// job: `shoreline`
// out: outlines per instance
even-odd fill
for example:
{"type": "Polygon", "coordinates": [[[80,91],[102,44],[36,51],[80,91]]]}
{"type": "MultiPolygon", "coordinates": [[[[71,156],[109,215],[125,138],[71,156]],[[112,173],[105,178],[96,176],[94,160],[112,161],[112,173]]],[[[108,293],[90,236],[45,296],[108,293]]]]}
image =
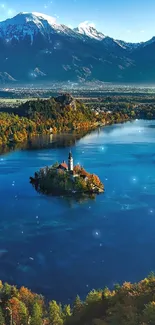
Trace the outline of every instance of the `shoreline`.
{"type": "MultiPolygon", "coordinates": [[[[101,209],[98,210],[98,201],[103,198],[104,201],[104,197],[99,197],[97,195],[97,201],[96,203],[92,201],[93,202],[88,203],[87,206],[89,209],[89,205],[95,207],[91,210],[88,209],[87,212],[88,216],[86,216],[86,225],[83,234],[87,231],[87,224],[89,228],[90,221],[93,220],[92,229],[98,230],[99,224],[98,219],[95,219],[93,215],[96,206],[97,212],[97,214],[108,216],[108,215],[107,211],[104,211],[104,205],[102,202],[101,207],[103,209],[99,210],[101,209]]],[[[30,281],[27,285],[30,288],[34,291],[38,290],[39,294],[40,292],[46,296],[47,293],[47,296],[51,294],[52,296],[51,300],[52,299],[56,297],[55,291],[53,290],[53,286],[51,290],[50,285],[46,292],[46,288],[44,292],[44,287],[46,287],[47,282],[43,282],[37,290],[35,288],[35,284],[33,288],[33,282],[30,281]]],[[[63,205],[63,209],[67,211],[68,211],[68,207],[69,205],[71,206],[73,199],[71,198],[68,199],[69,203],[68,202],[66,203],[67,200],[67,197],[66,199],[62,198],[60,198],[60,200],[53,198],[54,203],[53,208],[55,205],[56,204],[63,205]],[[67,204],[68,204],[67,207],[66,209],[66,205],[67,204]]],[[[50,198],[47,197],[47,200],[42,197],[38,195],[38,200],[40,200],[41,201],[43,213],[44,213],[44,211],[43,209],[47,206],[47,210],[48,209],[49,203],[50,198]],[[44,201],[47,201],[47,205],[46,205],[44,205],[44,201]]],[[[82,288],[80,292],[78,292],[78,289],[71,291],[73,294],[77,292],[82,296],[82,298],[84,297],[85,293],[83,290],[88,290],[85,286],[85,284],[88,282],[84,282],[84,284],[82,288]],[[84,286],[84,289],[83,288],[84,286]]],[[[55,221],[57,216],[57,212],[52,214],[52,210],[51,208],[51,212],[47,213],[47,218],[48,216],[49,220],[53,218],[54,222],[55,221]]],[[[126,124],[122,125],[123,129],[124,127],[124,126],[128,128],[128,126],[132,128],[132,125],[136,127],[136,122],[129,123],[129,122],[126,124]]],[[[71,222],[69,221],[72,220],[73,224],[77,221],[75,220],[69,216],[69,217],[67,220],[67,222],[71,222]]],[[[97,261],[96,266],[94,266],[94,270],[95,268],[97,269],[100,265],[100,261],[101,260],[97,261]]],[[[62,219],[60,219],[60,221],[64,221],[64,219],[66,223],[66,217],[67,216],[62,214],[62,219]]],[[[27,204],[30,204],[30,209],[32,205],[33,204],[31,198],[28,197],[29,203],[27,204]]],[[[92,286],[89,290],[92,288],[96,288],[101,286],[100,285],[92,284],[92,286]]],[[[101,241],[102,244],[102,240],[95,239],[95,244],[96,242],[98,246],[101,241]]],[[[77,233],[77,244],[76,248],[78,251],[78,241],[80,240],[78,236],[78,231],[77,233]]],[[[111,220],[115,220],[114,221],[113,225],[115,230],[115,222],[117,222],[116,218],[115,217],[111,220]]],[[[108,224],[109,226],[109,222],[108,220],[106,221],[103,220],[103,225],[108,224]]],[[[147,127],[148,124],[154,124],[153,122],[149,123],[149,121],[144,121],[147,127]]],[[[24,152],[22,153],[21,151],[20,155],[22,156],[21,159],[25,158],[24,152]]],[[[93,137],[97,138],[97,132],[99,131],[95,131],[93,137]]],[[[73,210],[75,206],[77,208],[78,203],[75,204],[73,201],[73,210]]],[[[53,261],[52,261],[50,266],[48,265],[46,266],[52,269],[53,265],[52,264],[53,261]]],[[[103,141],[102,132],[104,133],[104,129],[105,128],[101,129],[101,135],[103,141]]],[[[36,221],[36,229],[35,227],[36,231],[39,227],[37,224],[38,218],[36,221]]],[[[35,169],[34,166],[33,162],[30,161],[30,165],[34,167],[32,168],[35,169]]],[[[91,253],[90,260],[94,258],[94,260],[96,256],[94,257],[91,253]]],[[[65,259],[66,265],[70,257],[69,257],[65,259]]],[[[63,149],[61,154],[60,152],[60,157],[63,158],[63,149]]],[[[83,141],[81,141],[81,150],[82,152],[83,141]]],[[[122,218],[120,218],[120,223],[122,223],[124,219],[122,218]]],[[[24,203],[23,210],[26,208],[26,203],[24,203]]],[[[64,297],[63,299],[67,301],[67,299],[64,293],[64,297]]],[[[41,217],[39,221],[43,221],[44,223],[44,219],[42,218],[41,217]]],[[[36,256],[34,256],[31,254],[29,255],[36,259],[36,256]]],[[[110,129],[114,129],[111,127],[109,128],[108,127],[107,133],[110,129]]],[[[102,282],[102,278],[101,276],[101,281],[99,277],[99,280],[101,284],[102,282]]],[[[129,277],[127,280],[131,280],[134,281],[134,280],[129,277]]],[[[118,125],[118,130],[119,129],[121,128],[121,125],[118,125]]],[[[55,239],[54,235],[49,234],[51,235],[51,239],[52,237],[55,239]]],[[[26,194],[25,189],[23,189],[23,193],[26,194]]],[[[82,211],[86,212],[85,211],[85,207],[84,210],[82,205],[82,211]]],[[[97,272],[95,274],[96,277],[99,276],[97,272]]],[[[116,182],[113,187],[114,189],[114,186],[118,186],[116,182]]],[[[43,155],[44,155],[44,151],[40,151],[43,155]]],[[[107,233],[107,229],[104,229],[105,233],[107,233]]],[[[70,239],[70,233],[69,231],[68,236],[70,239]]],[[[27,169],[29,169],[30,166],[27,165],[27,169]]],[[[122,216],[124,215],[124,211],[122,211],[122,216]]],[[[74,232],[72,232],[73,234],[73,241],[74,239],[74,232]]],[[[66,243],[66,238],[65,236],[64,242],[66,243]]],[[[46,252],[46,247],[45,245],[45,250],[42,252],[46,252]]],[[[133,222],[134,225],[134,216],[132,220],[133,222]]],[[[129,214],[129,218],[131,215],[132,214],[132,210],[131,213],[131,214],[129,214]]],[[[148,220],[148,216],[146,216],[146,220],[148,220]]],[[[50,220],[49,222],[49,228],[50,230],[50,220]]],[[[124,239],[126,244],[126,236],[124,239]]],[[[100,139],[98,139],[99,143],[101,142],[100,139]]],[[[31,174],[28,170],[28,175],[31,174]]],[[[28,224],[30,219],[28,219],[27,222],[28,224]]],[[[97,252],[99,251],[99,247],[96,251],[97,252]]],[[[104,248],[100,248],[101,253],[102,251],[102,249],[104,248]]],[[[84,219],[85,217],[85,212],[83,217],[84,219]]],[[[131,223],[130,218],[129,220],[130,225],[131,223]]],[[[44,233],[44,226],[42,232],[44,233]]],[[[46,241],[46,234],[44,240],[46,241]]],[[[104,235],[103,237],[103,241],[105,239],[104,235]]],[[[143,277],[139,275],[139,278],[141,278],[143,277]]],[[[22,279],[20,279],[21,281],[21,286],[22,284],[22,279]]],[[[106,281],[105,280],[104,285],[106,285],[106,281]]],[[[59,301],[61,300],[58,298],[56,299],[59,301]]],[[[25,197],[24,195],[24,199],[28,199],[25,197]]],[[[151,218],[150,216],[151,220],[153,220],[152,216],[151,218]]],[[[54,228],[54,232],[56,229],[58,228],[54,228]]],[[[33,233],[35,233],[35,230],[33,230],[33,233]]],[[[108,167],[108,165],[106,168],[107,171],[108,167]]],[[[120,230],[119,223],[118,225],[118,226],[120,230]]],[[[125,279],[128,277],[124,276],[125,279]]],[[[116,128],[117,128],[117,124],[116,126],[114,128],[116,128]]],[[[135,131],[135,135],[136,133],[138,131],[135,131]]],[[[94,144],[94,149],[96,148],[94,144]]],[[[104,159],[104,154],[102,156],[104,159]]],[[[104,168],[103,170],[103,175],[104,173],[104,168]]],[[[29,185],[29,184],[27,184],[27,188],[29,185]]],[[[81,222],[81,220],[79,217],[80,221],[78,222],[81,222]]],[[[48,224],[46,224],[46,228],[48,225],[48,224]]],[[[64,234],[65,232],[65,227],[64,229],[64,234]]],[[[30,253],[31,251],[31,246],[30,248],[30,253]]],[[[60,298],[61,298],[61,292],[60,294],[60,298]]],[[[146,193],[144,190],[143,193],[146,193]]],[[[35,218],[34,219],[32,218],[33,222],[35,218]]],[[[68,252],[66,247],[65,249],[68,252]]],[[[38,277],[39,280],[41,277],[40,275],[40,278],[38,277]]],[[[121,280],[118,281],[121,283],[121,280]]],[[[137,124],[141,124],[141,122],[137,124]]],[[[90,148],[90,152],[91,154],[91,150],[90,148]]],[[[59,158],[59,154],[58,152],[58,156],[59,158]]],[[[145,166],[144,164],[144,168],[145,170],[145,166]]],[[[24,167],[23,165],[23,169],[24,171],[24,167]]],[[[104,174],[108,177],[108,175],[104,174]]],[[[116,198],[116,194],[115,192],[115,196],[116,198]]],[[[135,198],[133,194],[134,200],[135,198]]],[[[16,210],[15,208],[15,212],[16,214],[16,210]]],[[[26,234],[24,235],[26,236],[28,235],[26,234]]],[[[57,233],[56,236],[57,237],[58,237],[57,233]]],[[[140,272],[140,271],[136,271],[139,272],[138,275],[140,272]]],[[[93,276],[92,274],[92,278],[93,280],[93,276]]],[[[137,130],[139,127],[138,125],[137,130]]],[[[91,138],[90,141],[88,142],[91,142],[91,138]]],[[[86,244],[87,245],[87,242],[86,240],[86,244]]],[[[114,275],[113,277],[110,278],[114,278],[114,275]]],[[[87,141],[88,140],[84,141],[87,142],[87,141]]],[[[96,152],[94,151],[93,151],[94,153],[96,152]]],[[[136,172],[135,175],[137,175],[136,172]]],[[[135,187],[135,185],[132,186],[135,187]]],[[[70,206],[69,209],[71,209],[70,206]]],[[[38,215],[38,213],[35,214],[38,215]]],[[[14,220],[11,221],[14,222],[14,220]]],[[[31,233],[30,230],[29,233],[31,233]]],[[[138,248],[141,249],[141,248],[142,247],[138,248]]],[[[85,153],[86,155],[86,150],[85,153]]],[[[35,152],[34,155],[35,157],[35,152]]],[[[42,160],[41,163],[42,165],[42,160]]],[[[44,161],[43,164],[44,166],[44,161]]],[[[92,167],[93,169],[93,164],[92,167]]],[[[136,206],[135,209],[136,211],[136,206]]],[[[39,211],[41,214],[40,210],[39,211]]],[[[80,212],[79,215],[80,217],[80,212]]],[[[119,220],[119,215],[118,218],[119,220]]],[[[61,223],[60,226],[61,228],[61,223]]],[[[80,226],[79,227],[81,230],[80,226]]],[[[138,230],[138,225],[137,228],[138,230]]],[[[117,241],[117,236],[116,239],[117,241]]],[[[133,247],[133,249],[132,252],[134,249],[133,247]]],[[[115,259],[115,254],[114,257],[115,259]]],[[[102,261],[102,256],[101,259],[102,261]]],[[[73,262],[74,264],[74,259],[73,262]]],[[[106,275],[108,272],[107,270],[107,272],[106,275]]],[[[78,283],[78,278],[77,281],[78,283]]],[[[15,280],[14,283],[16,282],[15,280]]],[[[66,148],[65,150],[67,150],[66,148]]],[[[73,150],[75,150],[74,148],[73,150]]],[[[11,177],[10,175],[9,177],[11,177]]],[[[26,182],[28,183],[28,181],[26,182]]],[[[19,202],[18,204],[20,204],[19,202]]],[[[58,211],[60,211],[59,209],[58,211]]],[[[73,211],[75,211],[74,209],[73,211]]],[[[81,211],[80,209],[79,211],[81,211]]],[[[129,213],[130,212],[126,212],[129,213]]],[[[20,237],[22,238],[24,237],[20,237]]],[[[87,238],[85,239],[87,240],[87,238]]],[[[65,246],[67,247],[67,245],[65,246]]],[[[88,247],[86,246],[86,248],[88,247]]],[[[126,274],[125,272],[124,274],[126,274]]],[[[7,281],[9,281],[8,279],[7,281]]],[[[99,145],[100,147],[100,144],[99,145]]],[[[101,153],[102,155],[102,152],[101,153]]],[[[22,163],[22,160],[21,161],[22,163]]],[[[26,162],[27,164],[27,161],[26,162]]],[[[88,163],[89,165],[89,162],[88,163]]],[[[18,174],[18,171],[17,172],[18,174]]],[[[120,172],[121,174],[121,171],[120,172]]],[[[146,185],[147,187],[147,184],[146,185]]],[[[23,198],[23,195],[22,196],[23,198]]],[[[17,211],[18,213],[18,210],[17,211]]],[[[66,213],[67,215],[67,212],[66,213]]],[[[18,215],[17,216],[18,218],[18,215]]],[[[59,215],[58,216],[59,218],[59,215]]],[[[21,217],[22,219],[22,216],[21,217]]],[[[76,224],[75,225],[76,227],[76,224]]],[[[93,241],[93,238],[92,239],[93,241]]],[[[82,240],[81,241],[82,243],[82,240]]],[[[115,244],[115,241],[114,242],[115,244]]],[[[84,265],[85,267],[85,264],[84,265]]],[[[87,268],[87,265],[86,266],[87,268]]],[[[83,268],[84,270],[84,267],[83,268]]]]}
{"type": "MultiPolygon", "coordinates": [[[[98,123],[90,128],[82,129],[78,129],[79,132],[75,132],[78,130],[72,130],[64,132],[58,132],[53,134],[47,133],[37,134],[32,136],[28,139],[21,142],[11,142],[7,144],[0,145],[0,156],[4,154],[6,154],[12,151],[21,150],[32,150],[45,149],[50,148],[48,149],[53,149],[58,146],[57,145],[55,146],[53,145],[57,144],[57,138],[61,138],[65,141],[67,137],[73,137],[73,142],[75,139],[75,142],[81,139],[86,135],[96,130],[101,127],[102,128],[114,125],[127,123],[128,122],[133,122],[137,120],[139,120],[154,121],[155,119],[139,119],[136,118],[132,119],[128,119],[124,121],[124,120],[113,123],[111,123],[108,121],[105,123],[98,123]],[[47,142],[45,146],[41,144],[40,147],[37,142],[40,140],[46,140],[47,142]],[[56,138],[54,142],[47,141],[50,137],[51,135],[52,139],[54,137],[56,138]],[[34,145],[33,149],[30,145],[34,145]],[[35,146],[36,142],[37,144],[35,148],[35,146]]],[[[62,147],[69,147],[70,145],[71,144],[66,145],[68,144],[63,145],[63,144],[59,146],[62,147]]]]}
{"type": "MultiPolygon", "coordinates": [[[[64,132],[50,133],[51,132],[38,134],[32,136],[26,140],[24,140],[21,142],[15,142],[11,141],[10,143],[6,144],[0,145],[0,156],[11,151],[21,150],[25,150],[30,149],[31,145],[35,144],[35,142],[39,140],[50,139],[50,135],[52,137],[60,138],[58,137],[64,137],[64,139],[68,137],[74,137],[72,138],[78,141],[86,135],[98,129],[99,128],[101,128],[117,124],[122,124],[127,122],[134,121],[134,120],[129,119],[124,121],[125,120],[120,121],[117,123],[110,123],[108,120],[107,123],[97,123],[91,127],[89,128],[84,128],[76,130],[72,130],[64,132]]],[[[48,148],[48,144],[54,145],[54,142],[49,142],[44,146],[46,147],[38,146],[36,149],[35,147],[31,150],[43,149],[48,148]]],[[[57,143],[57,138],[55,142],[57,143]]],[[[51,145],[51,149],[53,148],[51,145]]],[[[69,143],[68,146],[70,146],[69,143]]]]}
{"type": "Polygon", "coordinates": [[[88,173],[80,164],[74,165],[74,159],[72,154],[70,150],[68,157],[68,165],[63,159],[62,163],[60,162],[56,162],[52,165],[46,166],[41,168],[34,173],[34,177],[30,176],[30,183],[35,189],[39,193],[44,195],[57,196],[73,196],[71,197],[82,196],[97,195],[105,192],[104,185],[96,174],[92,173],[88,173]]]}

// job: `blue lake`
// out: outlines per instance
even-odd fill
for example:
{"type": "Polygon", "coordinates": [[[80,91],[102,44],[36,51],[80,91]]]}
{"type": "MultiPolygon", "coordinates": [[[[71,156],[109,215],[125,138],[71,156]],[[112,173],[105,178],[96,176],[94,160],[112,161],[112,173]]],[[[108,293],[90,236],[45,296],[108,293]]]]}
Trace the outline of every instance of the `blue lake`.
{"type": "Polygon", "coordinates": [[[65,303],[73,300],[78,293],[82,298],[92,289],[107,286],[111,287],[116,282],[140,280],[150,272],[155,270],[155,125],[155,121],[135,121],[130,123],[114,125],[93,132],[75,143],[72,149],[75,164],[80,163],[87,170],[98,175],[105,185],[105,194],[97,196],[95,200],[89,200],[82,202],[53,197],[40,196],[29,183],[29,177],[33,175],[35,171],[44,166],[67,159],[69,147],[51,149],[16,151],[0,156],[0,279],[19,286],[24,285],[45,296],[65,303]]]}

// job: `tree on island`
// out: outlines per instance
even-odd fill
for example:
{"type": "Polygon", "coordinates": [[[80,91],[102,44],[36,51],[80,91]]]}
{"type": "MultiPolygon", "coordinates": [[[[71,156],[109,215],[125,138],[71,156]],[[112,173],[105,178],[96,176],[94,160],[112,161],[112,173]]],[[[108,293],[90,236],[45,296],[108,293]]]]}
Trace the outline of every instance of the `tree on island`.
{"type": "Polygon", "coordinates": [[[32,176],[30,179],[31,183],[35,186],[36,190],[45,194],[67,194],[90,193],[96,193],[96,194],[104,192],[104,186],[100,180],[98,176],[88,173],[84,168],[79,165],[73,166],[73,158],[69,153],[68,165],[64,162],[60,164],[56,163],[54,165],[45,167],[40,169],[37,173],[36,171],[34,179],[32,176]]]}

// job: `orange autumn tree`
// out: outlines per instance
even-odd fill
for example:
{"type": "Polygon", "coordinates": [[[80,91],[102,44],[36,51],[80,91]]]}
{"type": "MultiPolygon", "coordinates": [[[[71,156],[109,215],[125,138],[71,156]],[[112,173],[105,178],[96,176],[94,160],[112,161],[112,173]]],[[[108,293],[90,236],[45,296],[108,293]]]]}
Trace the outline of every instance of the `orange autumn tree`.
{"type": "Polygon", "coordinates": [[[81,166],[79,165],[75,165],[74,168],[73,172],[74,170],[74,174],[79,174],[81,170],[81,166]]]}
{"type": "Polygon", "coordinates": [[[100,186],[101,183],[99,177],[97,175],[93,174],[90,176],[90,179],[92,183],[93,184],[97,186],[100,186]]]}
{"type": "Polygon", "coordinates": [[[12,318],[12,320],[13,324],[20,325],[27,325],[28,323],[28,311],[24,303],[19,300],[20,299],[15,298],[11,298],[8,302],[8,309],[10,312],[10,318],[12,318]]]}
{"type": "Polygon", "coordinates": [[[21,287],[19,291],[19,298],[26,306],[29,310],[30,310],[34,300],[35,296],[31,291],[24,287],[21,287]]]}

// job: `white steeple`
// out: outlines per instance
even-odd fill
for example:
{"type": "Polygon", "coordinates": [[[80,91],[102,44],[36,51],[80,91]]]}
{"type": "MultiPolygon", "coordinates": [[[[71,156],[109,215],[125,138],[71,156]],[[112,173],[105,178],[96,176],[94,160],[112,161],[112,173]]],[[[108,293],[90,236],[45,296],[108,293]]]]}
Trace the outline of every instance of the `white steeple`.
{"type": "Polygon", "coordinates": [[[74,166],[73,163],[73,159],[71,151],[69,152],[68,161],[68,169],[69,171],[73,171],[74,166]]]}

